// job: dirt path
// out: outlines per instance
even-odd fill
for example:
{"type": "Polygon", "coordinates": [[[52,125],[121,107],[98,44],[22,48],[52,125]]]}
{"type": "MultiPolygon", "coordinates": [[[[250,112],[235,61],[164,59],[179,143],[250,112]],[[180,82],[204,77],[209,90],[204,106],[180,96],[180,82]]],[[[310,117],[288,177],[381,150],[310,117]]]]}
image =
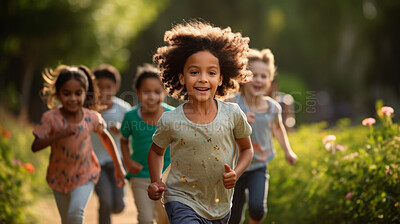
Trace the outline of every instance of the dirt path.
{"type": "MultiPolygon", "coordinates": [[[[61,223],[61,221],[57,209],[55,201],[53,197],[48,197],[50,198],[45,198],[41,201],[35,207],[36,212],[40,218],[38,224],[52,224],[61,223]]],[[[112,215],[112,224],[137,224],[137,212],[132,193],[130,188],[126,186],[126,194],[125,196],[126,206],[125,210],[121,213],[112,215]]],[[[85,217],[84,224],[98,224],[98,200],[97,196],[94,192],[86,208],[85,217]]]]}

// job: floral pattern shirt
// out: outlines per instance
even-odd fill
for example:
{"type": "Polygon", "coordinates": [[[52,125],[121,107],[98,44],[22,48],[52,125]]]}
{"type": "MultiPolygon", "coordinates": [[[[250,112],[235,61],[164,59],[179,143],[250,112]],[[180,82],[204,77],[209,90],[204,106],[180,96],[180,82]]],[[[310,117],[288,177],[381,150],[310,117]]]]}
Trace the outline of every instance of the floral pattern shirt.
{"type": "MultiPolygon", "coordinates": [[[[83,108],[83,119],[78,123],[69,124],[78,127],[78,132],[74,135],[59,139],[51,144],[51,152],[49,160],[49,164],[46,178],[50,188],[63,193],[67,193],[79,186],[85,184],[89,181],[97,183],[99,177],[100,171],[99,163],[95,155],[93,150],[90,136],[90,132],[101,132],[105,127],[105,122],[99,113],[83,108]]],[[[62,131],[67,127],[68,123],[63,117],[59,109],[54,109],[44,113],[40,121],[33,130],[33,134],[38,138],[42,138],[50,136],[62,131]]]]}

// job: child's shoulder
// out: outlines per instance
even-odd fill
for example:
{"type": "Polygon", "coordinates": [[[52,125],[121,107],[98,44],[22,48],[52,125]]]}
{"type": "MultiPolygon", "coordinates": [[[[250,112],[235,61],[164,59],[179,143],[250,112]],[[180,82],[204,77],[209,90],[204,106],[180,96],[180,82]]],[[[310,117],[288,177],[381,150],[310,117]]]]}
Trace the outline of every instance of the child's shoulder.
{"type": "Polygon", "coordinates": [[[127,110],[131,109],[132,106],[129,103],[122,99],[114,96],[112,99],[113,103],[119,107],[121,107],[127,110]]]}
{"type": "Polygon", "coordinates": [[[58,108],[53,108],[55,109],[51,109],[46,111],[42,114],[42,120],[45,119],[43,120],[54,119],[54,118],[57,119],[59,117],[61,120],[61,115],[58,108]]]}
{"type": "Polygon", "coordinates": [[[139,106],[140,105],[136,105],[132,107],[125,113],[125,116],[130,115],[128,116],[137,115],[138,111],[137,113],[139,106]]]}
{"type": "Polygon", "coordinates": [[[236,102],[231,102],[217,101],[219,102],[219,106],[221,106],[221,111],[223,111],[233,113],[237,113],[241,111],[240,107],[239,106],[236,102]]]}
{"type": "Polygon", "coordinates": [[[176,108],[166,103],[162,102],[161,105],[164,107],[165,111],[171,111],[176,109],[176,108]]]}
{"type": "Polygon", "coordinates": [[[269,104],[271,108],[270,111],[274,112],[272,113],[277,113],[281,111],[282,109],[281,105],[274,99],[268,96],[266,96],[265,99],[269,104]]]}
{"type": "Polygon", "coordinates": [[[87,117],[101,117],[101,114],[98,112],[94,110],[91,110],[87,108],[82,108],[84,116],[87,117]]]}

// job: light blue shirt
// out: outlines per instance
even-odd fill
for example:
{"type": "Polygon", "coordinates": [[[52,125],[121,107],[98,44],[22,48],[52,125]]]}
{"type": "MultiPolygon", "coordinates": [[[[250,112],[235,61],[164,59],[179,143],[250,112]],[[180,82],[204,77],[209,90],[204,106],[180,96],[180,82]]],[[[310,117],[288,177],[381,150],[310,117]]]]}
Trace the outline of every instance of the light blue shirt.
{"type": "Polygon", "coordinates": [[[256,112],[250,109],[244,101],[241,94],[237,94],[235,98],[237,103],[244,112],[244,113],[251,112],[255,114],[255,121],[250,124],[253,131],[250,137],[253,145],[254,153],[253,159],[250,165],[246,171],[253,170],[264,166],[276,156],[276,151],[273,142],[272,136],[271,123],[278,121],[282,110],[278,102],[269,97],[265,97],[265,99],[269,105],[268,111],[262,113],[256,112]]]}
{"type": "MultiPolygon", "coordinates": [[[[118,123],[120,125],[126,112],[131,109],[131,105],[125,101],[117,97],[113,97],[112,100],[114,104],[113,104],[112,108],[101,112],[101,114],[105,121],[107,125],[107,127],[114,126],[118,123]]],[[[112,162],[112,160],[108,152],[102,143],[100,137],[96,134],[91,134],[93,149],[99,161],[100,165],[104,165],[105,163],[112,162]]],[[[114,140],[116,144],[117,149],[121,158],[122,156],[120,146],[120,142],[121,134],[116,134],[111,131],[109,131],[114,140]]]]}

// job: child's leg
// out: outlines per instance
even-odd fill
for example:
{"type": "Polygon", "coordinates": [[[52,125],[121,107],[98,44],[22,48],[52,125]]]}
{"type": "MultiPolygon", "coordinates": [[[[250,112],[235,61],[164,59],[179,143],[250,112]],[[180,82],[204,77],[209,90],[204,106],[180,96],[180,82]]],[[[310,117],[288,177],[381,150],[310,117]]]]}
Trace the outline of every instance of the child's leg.
{"type": "Polygon", "coordinates": [[[123,210],[125,205],[123,199],[123,188],[119,188],[116,184],[114,173],[114,167],[112,162],[106,164],[101,167],[101,172],[99,180],[95,187],[95,191],[99,198],[99,224],[107,224],[111,223],[111,213],[114,213],[116,211],[120,212],[123,210]],[[122,191],[122,194],[119,192],[122,191]]]}
{"type": "Polygon", "coordinates": [[[79,223],[79,224],[83,223],[84,216],[84,212],[87,204],[92,193],[93,192],[94,184],[91,180],[87,184],[79,186],[70,192],[71,198],[68,210],[68,223],[79,223]]]}
{"type": "Polygon", "coordinates": [[[227,224],[229,220],[230,216],[230,212],[223,218],[219,220],[208,220],[198,215],[193,209],[186,205],[177,201],[172,201],[165,204],[165,209],[168,215],[169,222],[172,224],[179,224],[183,223],[188,224],[227,224]]]}
{"type": "Polygon", "coordinates": [[[167,214],[166,213],[165,209],[161,201],[162,200],[159,200],[155,202],[156,221],[157,224],[167,224],[169,223],[167,214]]]}
{"type": "Polygon", "coordinates": [[[229,224],[239,224],[243,218],[243,208],[246,201],[246,196],[245,192],[247,184],[247,172],[244,172],[237,182],[234,189],[233,203],[231,211],[231,216],[229,222],[229,224]]]}
{"type": "Polygon", "coordinates": [[[151,182],[149,178],[131,178],[130,181],[131,186],[134,198],[138,213],[138,222],[141,224],[153,224],[154,222],[155,214],[154,209],[155,211],[155,201],[151,200],[148,196],[147,189],[151,182]]]}
{"type": "Polygon", "coordinates": [[[62,224],[67,224],[68,222],[68,209],[70,201],[70,193],[64,194],[66,193],[63,193],[53,190],[53,192],[56,202],[57,206],[61,219],[62,224]]]}
{"type": "Polygon", "coordinates": [[[249,192],[249,216],[253,224],[254,223],[260,223],[265,218],[267,210],[267,204],[268,188],[269,176],[266,170],[266,167],[264,167],[251,171],[251,175],[249,176],[248,183],[247,187],[249,192]]]}

